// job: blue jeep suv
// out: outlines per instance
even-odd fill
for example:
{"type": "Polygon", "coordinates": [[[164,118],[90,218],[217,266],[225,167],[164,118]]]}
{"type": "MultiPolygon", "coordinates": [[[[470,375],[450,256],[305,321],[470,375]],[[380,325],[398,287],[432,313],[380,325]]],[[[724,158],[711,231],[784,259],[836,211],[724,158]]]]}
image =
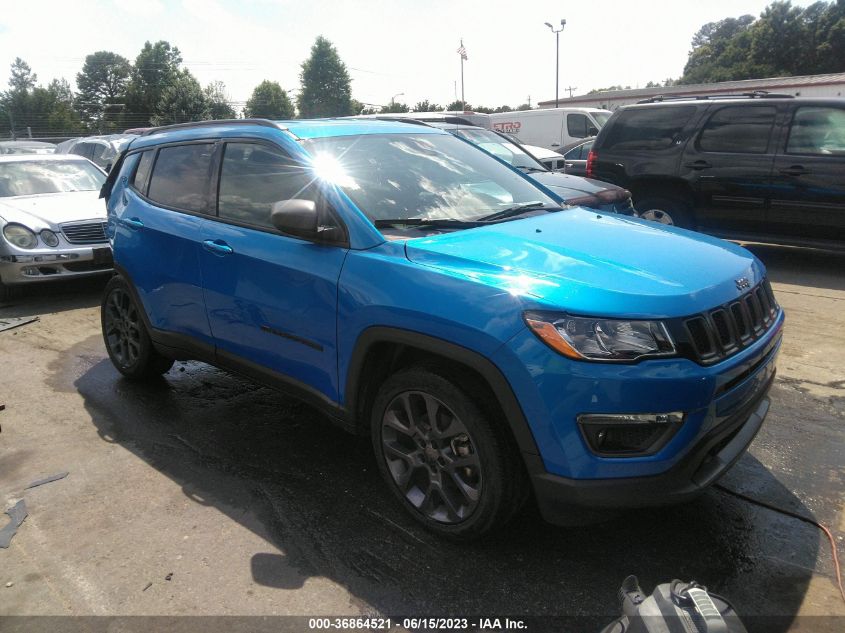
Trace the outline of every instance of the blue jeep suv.
{"type": "Polygon", "coordinates": [[[389,488],[414,517],[434,532],[457,539],[476,537],[509,520],[532,494],[545,518],[560,523],[576,520],[586,507],[614,508],[669,503],[691,498],[722,475],[748,447],[766,416],[784,316],[773,296],[762,264],[745,249],[713,238],[629,217],[560,205],[548,189],[462,139],[435,128],[389,121],[334,120],[290,121],[241,120],[178,125],[150,130],[129,144],[103,187],[116,272],[103,294],[102,327],[109,358],[123,375],[137,380],[166,373],[175,359],[200,359],[304,398],[350,431],[371,436],[378,465],[389,488]]]}

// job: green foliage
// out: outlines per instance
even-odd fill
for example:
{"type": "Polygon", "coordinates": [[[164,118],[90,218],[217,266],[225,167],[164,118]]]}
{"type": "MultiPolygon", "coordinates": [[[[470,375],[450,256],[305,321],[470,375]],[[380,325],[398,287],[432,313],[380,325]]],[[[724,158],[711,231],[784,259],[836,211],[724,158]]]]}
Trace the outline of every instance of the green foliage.
{"type": "Polygon", "coordinates": [[[514,109],[507,105],[503,105],[498,107],[494,110],[494,113],[510,112],[514,109]]]}
{"type": "Polygon", "coordinates": [[[485,113],[492,113],[496,111],[492,108],[484,106],[474,106],[473,110],[476,112],[485,113]]]}
{"type": "Polygon", "coordinates": [[[443,111],[444,108],[438,104],[433,103],[426,99],[422,101],[417,102],[413,108],[413,111],[418,112],[432,112],[443,111]]]}
{"type": "Polygon", "coordinates": [[[515,109],[518,111],[524,111],[531,110],[532,108],[530,104],[526,103],[520,105],[515,109]]]}
{"type": "Polygon", "coordinates": [[[132,68],[131,79],[127,87],[126,104],[124,119],[127,127],[141,127],[148,126],[155,115],[166,89],[172,86],[180,78],[182,59],[179,49],[164,41],[159,41],[152,45],[148,40],[136,58],[132,68]]]}
{"type": "Polygon", "coordinates": [[[26,93],[34,88],[37,80],[37,75],[32,72],[31,68],[25,61],[17,56],[11,65],[10,76],[8,83],[11,93],[26,93]]]}
{"type": "Polygon", "coordinates": [[[405,113],[411,111],[407,104],[393,101],[389,104],[381,109],[381,113],[405,113]]]}
{"type": "Polygon", "coordinates": [[[0,96],[0,127],[12,137],[26,137],[30,132],[34,137],[45,136],[59,136],[69,133],[79,133],[82,129],[82,124],[74,108],[72,91],[65,80],[54,80],[46,87],[36,85],[36,76],[26,62],[17,57],[11,66],[10,90],[0,96]]]}
{"type": "Polygon", "coordinates": [[[208,103],[204,92],[199,83],[188,70],[179,70],[162,92],[160,100],[151,119],[152,125],[164,125],[203,120],[208,118],[208,103]]]}
{"type": "Polygon", "coordinates": [[[455,100],[444,107],[446,111],[456,111],[471,110],[472,108],[469,103],[465,103],[459,100],[455,100]]]}
{"type": "Polygon", "coordinates": [[[91,130],[100,133],[112,133],[122,127],[122,114],[125,103],[127,87],[130,79],[131,66],[128,60],[118,54],[107,51],[99,51],[86,56],[82,69],[77,75],[76,80],[78,89],[77,96],[77,105],[80,114],[91,130]]]}
{"type": "Polygon", "coordinates": [[[238,115],[229,103],[228,97],[224,83],[220,81],[214,81],[207,86],[204,90],[206,113],[206,118],[211,119],[234,119],[238,115]]]}
{"type": "Polygon", "coordinates": [[[804,8],[793,6],[789,0],[778,0],[767,7],[757,19],[750,15],[727,19],[703,25],[693,38],[691,51],[679,84],[704,83],[767,77],[841,72],[845,70],[845,0],[833,2],[817,2],[804,8]]]}
{"type": "Polygon", "coordinates": [[[245,107],[245,117],[264,118],[273,120],[286,119],[292,119],[295,115],[294,107],[290,99],[278,82],[264,80],[254,89],[245,107]]]}
{"type": "Polygon", "coordinates": [[[331,42],[319,35],[311,49],[310,57],[303,63],[300,76],[301,90],[297,97],[297,104],[301,118],[314,118],[353,115],[351,92],[351,81],[345,65],[331,42]]]}

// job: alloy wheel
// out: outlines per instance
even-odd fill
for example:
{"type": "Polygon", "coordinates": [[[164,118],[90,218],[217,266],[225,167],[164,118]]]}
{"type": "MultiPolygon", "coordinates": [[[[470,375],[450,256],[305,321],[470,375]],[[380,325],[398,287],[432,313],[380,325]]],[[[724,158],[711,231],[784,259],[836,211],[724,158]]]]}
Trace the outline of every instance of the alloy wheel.
{"type": "Polygon", "coordinates": [[[115,358],[122,367],[130,367],[138,360],[141,350],[141,327],[140,316],[137,309],[128,292],[120,288],[115,288],[110,294],[106,302],[104,320],[106,340],[110,350],[115,358]]]}
{"type": "Polygon", "coordinates": [[[470,433],[455,413],[440,400],[428,393],[417,391],[406,391],[393,398],[384,413],[381,426],[382,454],[394,482],[409,503],[425,516],[438,522],[450,524],[459,523],[467,519],[478,505],[482,490],[481,463],[470,433]]]}
{"type": "Polygon", "coordinates": [[[639,218],[652,221],[666,225],[674,225],[674,222],[671,216],[668,212],[658,209],[649,209],[639,214],[639,218]]]}

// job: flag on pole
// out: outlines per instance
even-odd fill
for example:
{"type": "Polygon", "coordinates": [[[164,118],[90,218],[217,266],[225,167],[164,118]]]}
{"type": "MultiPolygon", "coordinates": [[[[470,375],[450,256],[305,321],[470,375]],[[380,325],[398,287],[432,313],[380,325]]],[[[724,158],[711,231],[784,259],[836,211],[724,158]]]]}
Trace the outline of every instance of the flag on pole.
{"type": "Polygon", "coordinates": [[[467,60],[468,59],[466,50],[464,46],[461,41],[461,46],[457,49],[457,52],[463,60],[467,60]]]}

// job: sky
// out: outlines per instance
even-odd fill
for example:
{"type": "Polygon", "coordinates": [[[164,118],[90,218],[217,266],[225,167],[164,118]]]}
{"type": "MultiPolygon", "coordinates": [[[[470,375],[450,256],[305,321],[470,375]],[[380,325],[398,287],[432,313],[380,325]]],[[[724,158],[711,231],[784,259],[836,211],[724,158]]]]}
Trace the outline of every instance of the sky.
{"type": "MultiPolygon", "coordinates": [[[[759,15],[770,0],[556,0],[178,0],[6,0],[0,12],[0,66],[7,66],[18,56],[28,62],[42,84],[61,76],[73,84],[87,54],[107,49],[133,60],[146,41],[166,40],[180,49],[186,65],[203,85],[218,80],[225,83],[230,100],[240,106],[263,79],[275,80],[288,91],[298,89],[300,68],[318,34],[333,42],[351,74],[353,97],[364,103],[382,105],[393,99],[412,105],[423,98],[444,105],[460,97],[460,59],[456,51],[462,39],[469,59],[464,63],[465,98],[468,103],[492,107],[555,99],[555,37],[543,22],[567,23],[560,37],[560,95],[582,94],[592,89],[618,84],[635,87],[681,75],[694,33],[705,23],[746,14],[759,15]]],[[[812,0],[793,0],[793,4],[805,6],[812,0]]]]}

